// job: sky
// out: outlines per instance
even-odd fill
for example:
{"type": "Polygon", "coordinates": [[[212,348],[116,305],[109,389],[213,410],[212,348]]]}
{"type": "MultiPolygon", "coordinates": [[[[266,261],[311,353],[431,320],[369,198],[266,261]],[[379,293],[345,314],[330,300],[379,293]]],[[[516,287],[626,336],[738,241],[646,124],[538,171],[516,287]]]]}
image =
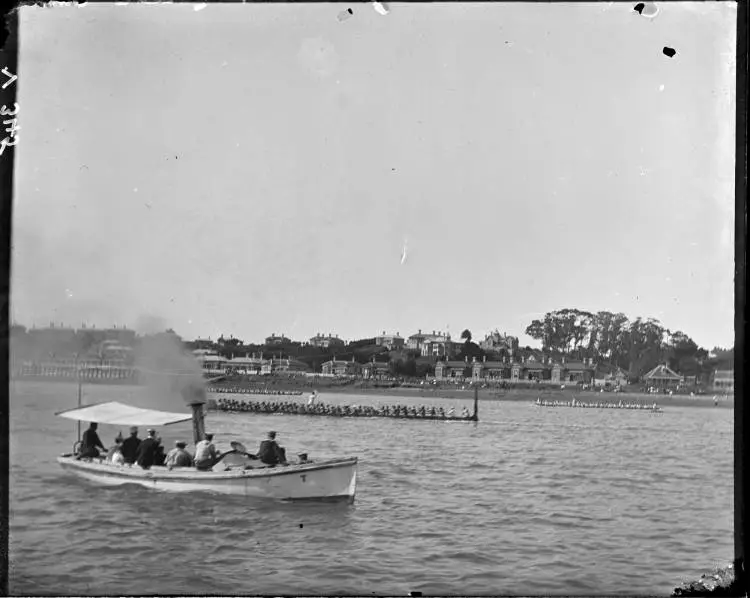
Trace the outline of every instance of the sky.
{"type": "Polygon", "coordinates": [[[186,338],[232,336],[254,343],[275,332],[302,341],[320,332],[350,339],[438,330],[457,336],[467,327],[478,338],[495,329],[522,337],[530,321],[560,308],[621,311],[631,318],[653,317],[706,347],[734,345],[734,225],[735,3],[662,3],[655,18],[640,16],[630,3],[564,4],[552,3],[390,3],[387,16],[364,4],[351,4],[353,15],[338,19],[346,4],[169,5],[22,6],[18,88],[21,131],[16,149],[11,318],[24,325],[130,325],[157,318],[186,338]]]}

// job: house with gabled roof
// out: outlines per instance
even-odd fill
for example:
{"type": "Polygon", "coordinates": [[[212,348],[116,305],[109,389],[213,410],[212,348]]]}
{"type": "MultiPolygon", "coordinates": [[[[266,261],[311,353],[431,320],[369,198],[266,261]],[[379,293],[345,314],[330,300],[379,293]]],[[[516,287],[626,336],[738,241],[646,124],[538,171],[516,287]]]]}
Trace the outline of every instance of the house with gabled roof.
{"type": "Polygon", "coordinates": [[[379,346],[383,346],[390,350],[399,350],[404,348],[405,342],[404,338],[400,336],[399,332],[392,334],[387,334],[384,330],[381,335],[375,337],[375,344],[379,346]]]}
{"type": "Polygon", "coordinates": [[[457,360],[438,361],[435,365],[435,380],[458,379],[465,379],[464,373],[466,368],[471,366],[467,359],[463,361],[457,360]]]}
{"type": "Polygon", "coordinates": [[[554,363],[551,368],[550,375],[551,382],[559,383],[572,383],[591,384],[594,379],[596,368],[592,358],[584,358],[583,361],[568,361],[563,357],[560,363],[554,363]]]}
{"type": "Polygon", "coordinates": [[[355,376],[359,374],[361,370],[361,365],[355,361],[353,356],[351,361],[332,359],[322,364],[322,373],[326,375],[343,376],[355,376]]]}
{"type": "Polygon", "coordinates": [[[642,381],[651,387],[659,389],[676,389],[683,381],[683,377],[675,372],[665,364],[658,365],[642,377],[642,381]]]}
{"type": "Polygon", "coordinates": [[[390,369],[388,363],[372,361],[361,366],[361,374],[364,379],[378,379],[385,378],[390,376],[390,369]]]}
{"type": "Polygon", "coordinates": [[[506,360],[496,361],[488,361],[485,356],[480,362],[474,358],[472,362],[472,379],[475,381],[499,381],[510,378],[510,365],[506,360]]]}

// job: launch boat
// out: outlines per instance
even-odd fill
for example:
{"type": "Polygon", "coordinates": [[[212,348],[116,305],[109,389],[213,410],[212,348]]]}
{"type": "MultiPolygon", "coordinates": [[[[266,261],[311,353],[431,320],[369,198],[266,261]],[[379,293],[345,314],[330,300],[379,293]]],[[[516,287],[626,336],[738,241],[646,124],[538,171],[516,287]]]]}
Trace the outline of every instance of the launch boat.
{"type": "MultiPolygon", "coordinates": [[[[61,455],[56,459],[64,470],[94,482],[107,485],[136,484],[158,490],[180,492],[205,491],[222,494],[281,500],[354,500],[357,475],[357,458],[353,457],[311,462],[302,454],[299,462],[286,465],[266,466],[261,464],[254,455],[248,454],[240,443],[232,443],[233,449],[223,454],[210,471],[200,471],[193,467],[176,467],[172,469],[158,465],[145,470],[137,465],[116,465],[103,458],[78,458],[76,452],[61,455]]],[[[192,420],[195,443],[204,437],[203,403],[191,404],[192,413],[177,413],[138,408],[117,402],[108,402],[75,408],[57,413],[58,416],[74,420],[126,426],[161,426],[192,420]]]]}

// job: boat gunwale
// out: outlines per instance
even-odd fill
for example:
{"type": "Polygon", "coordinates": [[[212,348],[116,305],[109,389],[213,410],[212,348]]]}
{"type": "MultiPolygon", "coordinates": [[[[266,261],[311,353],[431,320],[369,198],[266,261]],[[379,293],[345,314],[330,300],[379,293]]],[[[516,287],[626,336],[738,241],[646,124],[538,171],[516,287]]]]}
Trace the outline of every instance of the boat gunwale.
{"type": "Polygon", "coordinates": [[[295,464],[287,466],[246,469],[230,469],[222,471],[201,471],[194,468],[182,468],[170,470],[162,466],[155,466],[159,468],[143,469],[137,466],[129,467],[121,467],[106,463],[95,463],[91,461],[82,461],[70,456],[61,455],[57,457],[58,464],[64,465],[102,475],[141,480],[145,480],[157,478],[171,481],[194,480],[205,480],[210,481],[247,478],[259,478],[298,474],[354,466],[359,462],[357,457],[344,458],[317,463],[295,464]]]}

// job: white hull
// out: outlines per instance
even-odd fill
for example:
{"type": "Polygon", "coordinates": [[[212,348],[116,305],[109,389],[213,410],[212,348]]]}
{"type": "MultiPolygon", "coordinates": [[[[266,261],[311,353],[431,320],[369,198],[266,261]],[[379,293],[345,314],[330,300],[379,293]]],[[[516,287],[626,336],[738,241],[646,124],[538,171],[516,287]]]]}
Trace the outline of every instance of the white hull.
{"type": "Polygon", "coordinates": [[[231,469],[224,471],[198,471],[194,468],[176,468],[171,471],[164,467],[155,466],[147,471],[137,466],[119,466],[97,461],[80,461],[65,454],[57,459],[63,469],[91,481],[107,485],[136,484],[158,490],[180,492],[202,491],[256,498],[284,500],[345,499],[353,501],[356,487],[357,467],[357,458],[340,459],[307,464],[247,469],[231,469]]]}

